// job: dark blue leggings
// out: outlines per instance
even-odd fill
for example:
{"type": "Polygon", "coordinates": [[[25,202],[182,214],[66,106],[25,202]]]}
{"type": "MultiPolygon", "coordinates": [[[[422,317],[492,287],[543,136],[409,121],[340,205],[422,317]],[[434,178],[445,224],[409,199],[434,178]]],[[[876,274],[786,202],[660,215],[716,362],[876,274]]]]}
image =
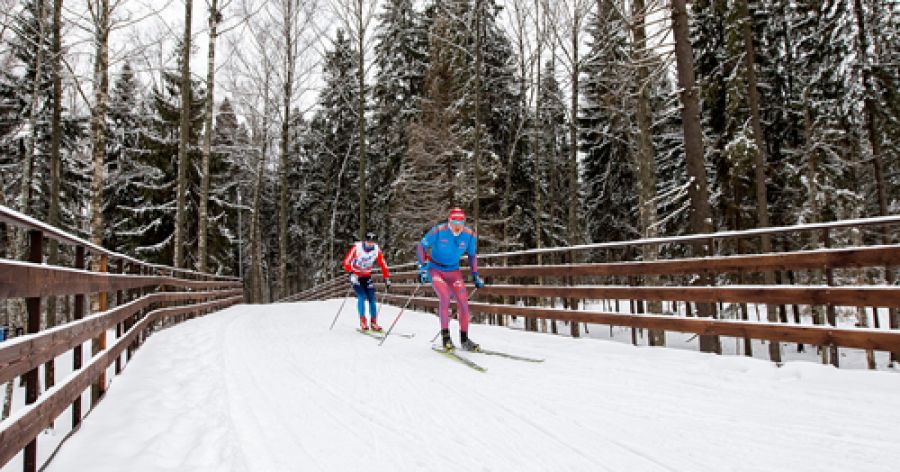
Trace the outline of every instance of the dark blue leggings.
{"type": "Polygon", "coordinates": [[[360,317],[365,317],[365,301],[368,300],[369,304],[370,318],[374,319],[376,317],[377,311],[374,283],[372,281],[370,277],[358,277],[358,284],[352,284],[353,289],[357,296],[358,300],[358,312],[360,317]]]}

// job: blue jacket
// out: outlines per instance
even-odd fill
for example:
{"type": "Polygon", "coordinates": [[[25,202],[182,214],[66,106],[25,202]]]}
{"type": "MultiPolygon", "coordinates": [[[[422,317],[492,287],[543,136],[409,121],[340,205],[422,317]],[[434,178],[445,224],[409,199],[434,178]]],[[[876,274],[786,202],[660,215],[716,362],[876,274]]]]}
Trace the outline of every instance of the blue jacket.
{"type": "Polygon", "coordinates": [[[464,227],[458,236],[454,235],[446,222],[434,227],[426,233],[417,246],[417,256],[420,264],[427,262],[429,269],[433,268],[445,272],[459,270],[459,260],[463,254],[467,254],[472,272],[478,272],[476,254],[477,236],[475,232],[468,227],[464,227]]]}

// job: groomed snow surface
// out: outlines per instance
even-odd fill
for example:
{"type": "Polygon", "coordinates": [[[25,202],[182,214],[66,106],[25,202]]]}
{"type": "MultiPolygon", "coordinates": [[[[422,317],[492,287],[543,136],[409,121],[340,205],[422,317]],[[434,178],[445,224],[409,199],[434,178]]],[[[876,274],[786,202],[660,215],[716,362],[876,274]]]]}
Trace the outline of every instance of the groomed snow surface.
{"type": "MultiPolygon", "coordinates": [[[[683,471],[842,471],[895,471],[900,461],[900,376],[894,372],[840,369],[796,360],[779,368],[767,361],[735,356],[716,356],[687,350],[637,347],[622,342],[548,335],[482,325],[471,327],[472,337],[486,347],[547,360],[539,364],[472,354],[468,356],[489,370],[482,374],[430,350],[430,343],[439,326],[434,315],[408,311],[401,318],[395,331],[416,334],[415,338],[390,337],[380,348],[377,340],[356,332],[355,302],[349,300],[333,331],[328,328],[341,301],[238,306],[155,333],[111,386],[107,396],[50,464],[48,471],[683,471]]],[[[386,305],[380,321],[386,328],[400,309],[386,305]]],[[[455,321],[451,326],[457,344],[455,321]]]]}

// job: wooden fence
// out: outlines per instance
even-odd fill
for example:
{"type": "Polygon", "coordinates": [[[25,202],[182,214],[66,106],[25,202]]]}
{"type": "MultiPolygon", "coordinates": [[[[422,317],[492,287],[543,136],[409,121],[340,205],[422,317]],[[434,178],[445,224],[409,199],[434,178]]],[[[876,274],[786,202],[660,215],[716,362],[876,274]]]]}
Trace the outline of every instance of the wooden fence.
{"type": "Polygon", "coordinates": [[[0,220],[9,232],[14,227],[27,234],[27,262],[0,258],[0,300],[13,303],[24,298],[27,315],[25,334],[0,343],[0,386],[23,376],[26,388],[26,405],[2,423],[0,431],[0,467],[24,450],[24,471],[37,471],[37,436],[67,409],[71,409],[72,431],[76,431],[83,417],[81,395],[91,387],[91,409],[102,399],[107,383],[105,376],[108,367],[115,363],[115,373],[120,374],[133,353],[157,325],[175,323],[238,303],[244,299],[241,280],[146,263],[102,248],[0,205],[0,220]],[[53,297],[75,296],[71,308],[74,321],[41,331],[41,304],[53,297]],[[52,372],[57,357],[70,351],[73,359],[73,373],[58,384],[48,375],[43,395],[39,390],[38,367],[45,363],[45,372],[52,372]],[[68,250],[71,267],[45,264],[46,239],[64,245],[68,250]],[[95,298],[96,312],[85,317],[86,296],[95,298]],[[83,346],[88,340],[92,341],[93,356],[84,363],[83,346]],[[93,258],[100,271],[85,270],[87,258],[93,258]],[[107,332],[115,328],[115,339],[107,346],[107,332]],[[109,309],[109,294],[114,294],[116,307],[109,309]],[[115,273],[108,273],[108,267],[115,267],[115,273]]]}
{"type": "MultiPolygon", "coordinates": [[[[770,359],[781,362],[781,342],[816,345],[823,348],[823,362],[839,364],[838,347],[890,352],[893,361],[900,361],[900,289],[895,272],[900,265],[900,245],[890,243],[900,216],[816,224],[586,245],[479,255],[480,274],[489,284],[478,290],[470,304],[470,312],[497,316],[492,319],[502,325],[505,316],[525,317],[527,329],[536,329],[538,319],[570,322],[572,334],[578,336],[578,322],[690,333],[712,338],[714,346],[721,346],[718,336],[744,338],[744,354],[752,355],[751,339],[771,341],[770,359]],[[865,316],[861,327],[837,328],[838,309],[845,306],[865,316]],[[765,305],[772,316],[765,321],[750,321],[748,305],[765,305]],[[869,323],[868,314],[887,309],[889,325],[881,326],[877,315],[869,323]],[[762,248],[761,239],[766,237],[778,252],[747,253],[762,248]],[[585,309],[586,302],[617,307],[611,311],[585,309]],[[657,260],[640,260],[647,248],[660,255],[657,260]],[[813,324],[801,324],[803,311],[813,313],[813,324]],[[664,303],[685,309],[660,310],[664,303]],[[620,301],[629,305],[627,311],[619,308],[620,301]]],[[[403,305],[418,287],[412,263],[394,267],[392,292],[382,295],[385,301],[403,305]]],[[[346,277],[340,276],[293,296],[284,301],[314,300],[348,295],[346,277]]],[[[430,290],[419,290],[411,300],[412,307],[434,309],[438,302],[430,290]]],[[[869,351],[869,365],[874,368],[872,355],[869,351]]]]}

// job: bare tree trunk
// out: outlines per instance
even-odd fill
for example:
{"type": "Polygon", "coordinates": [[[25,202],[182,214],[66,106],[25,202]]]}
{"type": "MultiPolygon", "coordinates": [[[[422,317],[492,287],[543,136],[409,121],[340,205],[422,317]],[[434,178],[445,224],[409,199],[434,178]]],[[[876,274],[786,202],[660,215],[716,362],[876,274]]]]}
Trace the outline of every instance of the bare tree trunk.
{"type": "Polygon", "coordinates": [[[261,139],[262,140],[257,167],[257,174],[254,186],[253,205],[253,209],[250,232],[251,242],[250,256],[251,260],[250,274],[251,280],[251,303],[262,303],[262,272],[261,268],[262,262],[261,235],[260,224],[261,226],[261,197],[263,181],[263,174],[265,167],[266,145],[267,137],[264,130],[263,135],[261,139]]]}
{"type": "MultiPolygon", "coordinates": [[[[51,144],[50,148],[51,162],[50,202],[48,216],[48,225],[60,227],[60,187],[61,161],[60,157],[62,94],[61,75],[61,15],[63,0],[54,0],[53,19],[52,56],[51,61],[53,76],[53,106],[51,122],[51,144]]],[[[50,295],[47,299],[47,306],[45,330],[57,325],[56,308],[56,297],[50,295]]],[[[51,360],[45,364],[45,384],[48,389],[55,384],[55,362],[51,360]]],[[[56,240],[50,239],[49,245],[48,265],[58,265],[59,253],[59,246],[56,240]]]]}
{"type": "Polygon", "coordinates": [[[281,152],[279,168],[279,221],[278,232],[279,248],[277,294],[272,298],[279,298],[285,296],[287,292],[287,271],[288,235],[287,231],[288,223],[288,165],[290,112],[291,100],[293,92],[294,68],[294,49],[292,25],[294,0],[285,0],[284,34],[285,46],[283,97],[283,115],[281,143],[281,152]]]}
{"type": "Polygon", "coordinates": [[[481,158],[481,127],[482,123],[481,116],[481,110],[482,52],[482,44],[483,40],[482,27],[482,0],[476,0],[475,9],[475,81],[474,85],[475,89],[475,132],[474,155],[474,187],[475,193],[473,205],[474,224],[473,228],[477,233],[479,229],[480,216],[481,158]]]}
{"type": "MultiPolygon", "coordinates": [[[[28,147],[27,151],[22,153],[23,167],[19,201],[19,211],[27,215],[31,214],[32,188],[33,173],[36,144],[36,138],[37,116],[39,107],[40,85],[40,79],[44,64],[44,50],[43,46],[46,33],[44,29],[44,4],[44,0],[37,0],[36,5],[39,28],[35,59],[35,69],[32,87],[31,102],[29,114],[28,147]]],[[[27,231],[17,231],[20,235],[15,249],[16,259],[25,254],[27,231]]]]}
{"type": "Polygon", "coordinates": [[[254,186],[253,205],[253,213],[251,225],[251,302],[256,303],[262,303],[262,247],[261,215],[263,176],[268,148],[268,134],[269,96],[270,74],[267,62],[266,65],[264,84],[264,101],[261,128],[257,130],[259,138],[260,155],[257,166],[256,182],[254,186]]]}
{"type": "Polygon", "coordinates": [[[181,74],[181,104],[178,161],[177,195],[174,242],[174,250],[173,267],[182,268],[184,264],[184,251],[186,216],[186,198],[188,179],[189,156],[188,154],[190,125],[191,99],[190,64],[192,5],[192,0],[185,0],[185,22],[183,36],[181,74]]]}
{"type": "Polygon", "coordinates": [[[359,225],[358,236],[360,240],[364,240],[367,224],[367,208],[366,159],[365,104],[366,99],[365,86],[365,39],[366,27],[364,23],[365,17],[363,10],[363,0],[357,0],[357,27],[358,67],[357,76],[359,92],[357,113],[359,158],[359,225]]]}
{"type": "MultiPolygon", "coordinates": [[[[578,174],[577,151],[577,124],[579,92],[580,61],[579,50],[580,32],[582,19],[579,7],[576,3],[573,12],[573,16],[571,36],[572,60],[571,78],[571,119],[569,123],[570,144],[568,169],[569,173],[569,179],[568,238],[568,244],[573,245],[579,244],[577,218],[579,201],[578,200],[578,174]]],[[[580,337],[580,324],[573,321],[570,325],[570,332],[573,337],[580,337]]],[[[577,300],[569,300],[568,308],[573,310],[577,309],[577,300]]],[[[570,263],[576,262],[574,253],[569,252],[570,263]]]]}
{"type": "MultiPolygon", "coordinates": [[[[103,185],[105,178],[105,162],[107,139],[107,131],[106,122],[108,110],[110,13],[109,0],[101,0],[89,3],[95,27],[95,39],[96,53],[94,68],[94,91],[95,101],[91,117],[92,139],[92,146],[91,221],[91,242],[99,246],[103,246],[104,226],[102,211],[103,197],[103,185]]],[[[91,297],[92,310],[96,311],[100,308],[102,294],[91,297]]],[[[92,271],[101,271],[101,258],[94,256],[92,262],[92,271]]]]}
{"type": "MultiPolygon", "coordinates": [[[[820,209],[817,197],[818,179],[818,164],[813,143],[813,129],[814,125],[809,107],[809,89],[807,85],[802,92],[802,106],[804,137],[804,153],[807,159],[806,172],[808,191],[807,199],[808,213],[807,223],[814,223],[820,221],[820,209]]],[[[825,324],[821,305],[810,305],[814,325],[825,324]]],[[[822,270],[810,270],[810,283],[824,283],[822,270]]],[[[818,248],[816,235],[810,235],[810,249],[818,248]]],[[[827,363],[827,350],[820,347],[821,359],[823,364],[827,363]]]]}
{"type": "MultiPolygon", "coordinates": [[[[709,201],[700,118],[699,100],[695,82],[692,46],[690,42],[688,13],[685,0],[672,0],[672,16],[676,63],[682,110],[685,155],[688,176],[691,181],[688,190],[691,206],[690,222],[693,233],[708,233],[712,231],[712,215],[709,201]]],[[[700,335],[700,348],[702,352],[721,352],[719,337],[714,335],[700,335]]],[[[698,305],[699,317],[713,317],[715,313],[714,304],[702,303],[698,305]]],[[[697,257],[705,255],[712,248],[707,248],[701,243],[694,248],[697,257]]]]}
{"type": "MultiPolygon", "coordinates": [[[[634,0],[633,7],[634,11],[633,16],[634,51],[637,64],[637,121],[638,127],[636,164],[638,177],[639,222],[643,238],[654,238],[659,234],[656,226],[658,219],[656,201],[657,168],[653,143],[652,121],[653,119],[650,100],[650,90],[653,80],[650,75],[645,26],[646,16],[645,0],[634,0]]],[[[665,346],[665,330],[651,329],[648,332],[648,342],[650,346],[665,346]]],[[[652,261],[658,259],[658,245],[645,245],[642,250],[644,261],[652,261]]],[[[652,314],[662,314],[662,305],[660,301],[647,301],[647,311],[652,314]]],[[[658,277],[648,276],[643,279],[646,284],[653,285],[658,284],[658,277]]]]}
{"type": "Polygon", "coordinates": [[[215,70],[215,51],[217,36],[217,28],[220,17],[218,9],[218,0],[211,0],[208,24],[209,28],[208,50],[206,87],[207,87],[204,142],[203,148],[201,186],[201,193],[198,214],[199,223],[198,236],[198,258],[197,269],[201,272],[207,272],[208,248],[208,229],[209,219],[208,215],[210,178],[210,158],[213,129],[215,70]]]}
{"type": "MultiPolygon", "coordinates": [[[[869,41],[864,11],[860,0],[854,0],[853,8],[857,23],[857,31],[863,83],[865,94],[863,106],[866,122],[866,128],[873,157],[872,161],[875,175],[879,214],[883,216],[888,214],[887,184],[885,180],[884,161],[882,154],[882,141],[875,108],[875,94],[868,57],[869,41]]],[[[891,329],[900,329],[900,311],[896,308],[889,308],[889,325],[891,329]]],[[[891,267],[886,267],[886,282],[890,285],[894,285],[895,279],[895,273],[891,267]]],[[[883,236],[883,244],[891,244],[890,230],[885,229],[883,236]]],[[[891,361],[900,363],[900,352],[891,352],[891,361]]]]}
{"type": "MultiPolygon", "coordinates": [[[[814,223],[820,221],[820,213],[818,201],[816,197],[818,184],[818,174],[816,154],[812,141],[813,137],[813,129],[814,125],[809,108],[809,89],[807,86],[802,93],[802,103],[803,119],[805,147],[804,151],[807,161],[806,173],[808,189],[808,207],[809,215],[807,223],[814,223]]],[[[813,236],[812,241],[816,240],[813,236]]]]}
{"type": "MultiPolygon", "coordinates": [[[[865,98],[863,103],[867,132],[873,155],[873,163],[875,175],[879,211],[882,216],[888,214],[888,210],[886,186],[884,175],[884,164],[883,160],[881,135],[878,131],[878,126],[874,100],[875,93],[871,75],[871,71],[868,59],[869,39],[867,32],[865,18],[861,0],[853,0],[853,6],[857,24],[857,31],[863,84],[865,91],[865,98]]],[[[886,240],[883,244],[890,244],[886,240]]]]}
{"type": "MultiPolygon", "coordinates": [[[[542,165],[543,131],[540,127],[542,120],[541,78],[543,45],[545,40],[546,26],[546,20],[547,16],[541,8],[540,0],[535,0],[535,28],[537,39],[537,52],[535,66],[536,73],[535,90],[535,124],[533,143],[535,166],[535,184],[534,188],[535,196],[535,244],[537,249],[542,249],[543,189],[543,172],[542,165]]],[[[527,317],[524,324],[527,330],[537,331],[537,322],[527,317]]],[[[537,253],[537,266],[542,264],[542,253],[537,253]]],[[[538,284],[543,286],[543,277],[538,277],[538,284]]],[[[541,298],[538,306],[543,306],[544,302],[541,298]]],[[[541,328],[547,328],[544,322],[541,328]]]]}
{"type": "MultiPolygon", "coordinates": [[[[743,11],[742,32],[745,45],[745,53],[744,57],[747,76],[748,94],[752,128],[756,151],[754,158],[754,170],[757,213],[757,226],[763,229],[770,226],[768,210],[766,182],[767,152],[765,138],[761,123],[760,100],[755,69],[755,46],[753,40],[753,21],[747,0],[741,0],[737,7],[743,11]]],[[[770,359],[774,362],[781,362],[780,342],[770,342],[769,347],[770,359]]],[[[761,237],[761,253],[768,253],[772,251],[771,236],[764,233],[761,237]]],[[[767,320],[774,323],[779,321],[776,305],[767,305],[767,320]]],[[[767,270],[764,274],[764,284],[769,285],[775,284],[775,276],[773,272],[767,270]]]]}

